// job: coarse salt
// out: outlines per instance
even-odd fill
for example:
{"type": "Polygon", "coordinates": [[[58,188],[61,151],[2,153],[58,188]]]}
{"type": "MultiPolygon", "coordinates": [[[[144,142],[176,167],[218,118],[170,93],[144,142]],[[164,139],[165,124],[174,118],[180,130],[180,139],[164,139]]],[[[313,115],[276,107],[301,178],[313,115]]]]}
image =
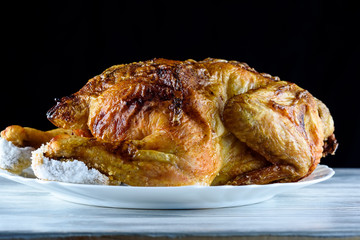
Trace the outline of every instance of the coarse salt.
{"type": "Polygon", "coordinates": [[[57,181],[64,182],[72,183],[93,184],[99,184],[97,185],[105,184],[105,185],[109,184],[109,178],[97,170],[93,168],[89,169],[82,161],[76,160],[61,161],[45,157],[43,153],[45,149],[45,144],[38,149],[32,153],[32,167],[35,174],[38,178],[45,180],[57,181]]]}
{"type": "Polygon", "coordinates": [[[29,167],[31,163],[31,152],[36,149],[29,147],[19,147],[15,146],[12,142],[5,140],[7,139],[0,138],[0,168],[11,171],[12,172],[20,173],[23,169],[29,167]]]}

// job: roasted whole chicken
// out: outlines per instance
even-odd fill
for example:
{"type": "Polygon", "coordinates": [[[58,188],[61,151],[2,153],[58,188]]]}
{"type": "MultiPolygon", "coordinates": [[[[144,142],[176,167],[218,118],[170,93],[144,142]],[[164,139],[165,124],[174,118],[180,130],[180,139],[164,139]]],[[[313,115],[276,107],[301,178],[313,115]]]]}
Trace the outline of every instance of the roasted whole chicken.
{"type": "MultiPolygon", "coordinates": [[[[48,119],[60,129],[58,134],[42,140],[43,145],[32,153],[32,167],[37,177],[50,180],[104,184],[117,184],[122,183],[134,186],[231,185],[262,184],[297,181],[311,174],[319,163],[321,158],[329,153],[333,155],[338,145],[334,135],[334,122],[327,107],[307,91],[294,84],[266,74],[259,73],[244,63],[209,58],[198,62],[193,60],[181,61],[158,59],[110,67],[101,74],[89,80],[84,87],[72,95],[61,98],[47,114],[48,119]],[[93,172],[84,180],[75,181],[79,166],[93,172]]],[[[10,133],[15,126],[11,126],[2,132],[2,138],[13,143],[19,148],[31,145],[31,141],[21,142],[22,136],[15,137],[10,133]]]]}

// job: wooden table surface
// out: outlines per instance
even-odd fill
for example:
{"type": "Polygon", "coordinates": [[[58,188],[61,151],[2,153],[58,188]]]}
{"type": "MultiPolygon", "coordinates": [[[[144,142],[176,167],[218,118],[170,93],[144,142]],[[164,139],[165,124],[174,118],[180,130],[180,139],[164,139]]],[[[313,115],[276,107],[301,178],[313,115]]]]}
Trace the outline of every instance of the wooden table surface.
{"type": "Polygon", "coordinates": [[[81,205],[59,200],[47,192],[35,189],[0,177],[0,239],[23,238],[27,239],[40,238],[55,238],[100,239],[117,238],[144,239],[156,237],[163,239],[177,237],[193,239],[204,239],[209,237],[221,239],[287,239],[292,238],[296,239],[337,238],[360,239],[360,169],[343,169],[339,168],[331,179],[302,189],[279,195],[267,201],[257,204],[239,207],[215,209],[191,210],[145,210],[106,208],[81,205]]]}

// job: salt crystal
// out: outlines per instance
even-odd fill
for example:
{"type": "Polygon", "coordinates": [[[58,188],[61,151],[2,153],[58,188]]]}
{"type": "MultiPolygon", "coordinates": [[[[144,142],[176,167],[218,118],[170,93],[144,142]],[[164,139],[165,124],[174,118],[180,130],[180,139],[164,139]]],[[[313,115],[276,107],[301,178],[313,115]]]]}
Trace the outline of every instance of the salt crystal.
{"type": "Polygon", "coordinates": [[[75,160],[61,161],[45,157],[43,153],[45,149],[45,144],[38,149],[32,153],[32,167],[35,174],[38,178],[46,180],[65,182],[71,183],[94,184],[109,184],[109,178],[94,168],[90,169],[81,161],[75,160]]]}
{"type": "Polygon", "coordinates": [[[5,140],[7,139],[0,138],[0,168],[7,170],[12,172],[19,173],[24,169],[30,166],[31,162],[31,152],[36,149],[29,147],[19,147],[15,146],[12,142],[5,140]]]}

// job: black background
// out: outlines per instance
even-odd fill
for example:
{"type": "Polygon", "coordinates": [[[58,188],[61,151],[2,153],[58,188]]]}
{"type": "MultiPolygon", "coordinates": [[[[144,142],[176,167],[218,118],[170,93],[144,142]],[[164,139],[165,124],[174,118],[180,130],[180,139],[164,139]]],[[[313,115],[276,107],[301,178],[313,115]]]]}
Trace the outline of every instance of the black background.
{"type": "Polygon", "coordinates": [[[55,104],[54,99],[74,93],[92,77],[98,74],[111,65],[151,59],[157,57],[181,60],[190,59],[201,60],[207,57],[221,58],[246,62],[260,72],[266,72],[297,84],[308,90],[328,106],[335,120],[335,133],[340,145],[336,155],[323,159],[322,163],[334,167],[360,167],[360,159],[356,151],[360,148],[359,101],[360,92],[358,87],[359,75],[359,9],[347,1],[265,1],[128,1],[51,1],[40,3],[33,2],[23,3],[14,1],[1,8],[2,58],[5,62],[1,66],[1,107],[0,128],[15,124],[47,130],[53,128],[46,118],[46,111],[55,104]]]}

